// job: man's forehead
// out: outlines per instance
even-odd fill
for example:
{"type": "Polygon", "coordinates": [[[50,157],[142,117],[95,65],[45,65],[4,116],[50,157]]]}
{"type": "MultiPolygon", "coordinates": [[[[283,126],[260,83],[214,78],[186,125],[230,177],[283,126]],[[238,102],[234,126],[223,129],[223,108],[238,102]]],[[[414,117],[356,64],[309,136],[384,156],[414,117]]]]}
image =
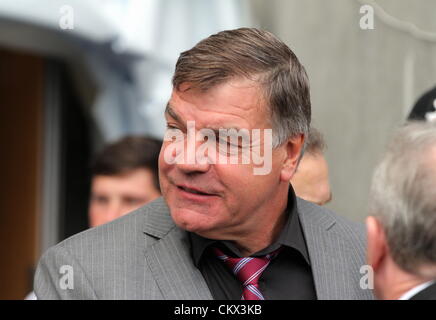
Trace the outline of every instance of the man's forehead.
{"type": "Polygon", "coordinates": [[[178,101],[179,99],[190,102],[201,102],[199,106],[207,104],[221,106],[229,106],[243,110],[245,109],[262,108],[264,105],[263,91],[261,85],[255,81],[243,78],[235,78],[226,82],[220,83],[206,90],[197,88],[193,85],[185,87],[182,84],[179,89],[174,88],[172,92],[171,100],[178,101]]]}
{"type": "Polygon", "coordinates": [[[223,87],[209,90],[205,92],[191,91],[182,92],[174,89],[171,98],[166,106],[165,115],[170,117],[179,122],[186,124],[186,121],[195,119],[203,124],[213,127],[215,121],[219,123],[216,127],[236,128],[256,126],[262,127],[267,118],[264,114],[266,113],[263,106],[257,90],[255,90],[251,87],[244,87],[238,86],[234,87],[230,83],[223,87]]]}
{"type": "MultiPolygon", "coordinates": [[[[211,129],[215,134],[219,134],[220,129],[233,130],[239,131],[242,129],[246,129],[244,125],[240,123],[233,122],[227,121],[228,122],[222,121],[214,121],[209,118],[201,119],[194,124],[203,128],[211,129]]],[[[184,120],[183,116],[178,114],[176,110],[172,107],[170,103],[168,103],[165,110],[166,115],[170,117],[185,127],[187,126],[189,120],[184,120]]]]}
{"type": "Polygon", "coordinates": [[[142,186],[146,186],[153,183],[152,176],[151,172],[147,169],[141,169],[134,171],[127,175],[123,174],[115,175],[95,175],[92,179],[92,183],[94,188],[101,189],[109,188],[110,190],[119,191],[127,191],[139,195],[143,193],[141,190],[144,188],[138,188],[138,185],[142,186]]]}

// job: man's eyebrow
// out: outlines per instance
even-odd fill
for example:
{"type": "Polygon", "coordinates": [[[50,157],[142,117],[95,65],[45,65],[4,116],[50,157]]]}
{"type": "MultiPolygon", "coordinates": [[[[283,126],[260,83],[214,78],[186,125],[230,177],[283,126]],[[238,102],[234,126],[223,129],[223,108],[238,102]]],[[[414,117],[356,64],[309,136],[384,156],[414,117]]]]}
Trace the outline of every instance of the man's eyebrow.
{"type": "Polygon", "coordinates": [[[243,139],[249,139],[250,141],[250,134],[248,129],[241,129],[237,127],[233,127],[223,128],[224,127],[218,128],[213,128],[208,127],[204,128],[207,129],[212,130],[217,138],[223,138],[221,135],[220,130],[224,130],[224,132],[223,132],[226,137],[231,137],[235,132],[239,137],[239,134],[241,134],[243,139]],[[234,132],[229,132],[229,130],[231,130],[234,132]]]}
{"type": "Polygon", "coordinates": [[[167,114],[171,117],[178,122],[181,122],[181,119],[175,111],[174,111],[169,103],[167,103],[165,111],[166,115],[167,114]]]}
{"type": "MultiPolygon", "coordinates": [[[[223,127],[219,126],[221,127],[206,127],[203,129],[208,129],[213,131],[216,136],[219,137],[220,133],[219,131],[222,130],[228,131],[229,130],[235,130],[236,132],[240,132],[240,130],[245,130],[238,127],[223,127]]],[[[169,102],[168,102],[166,106],[165,113],[176,121],[182,124],[183,124],[181,118],[174,110],[171,106],[169,102]]],[[[242,131],[243,134],[246,133],[242,131]]],[[[249,133],[248,136],[246,137],[249,137],[249,133]]]]}

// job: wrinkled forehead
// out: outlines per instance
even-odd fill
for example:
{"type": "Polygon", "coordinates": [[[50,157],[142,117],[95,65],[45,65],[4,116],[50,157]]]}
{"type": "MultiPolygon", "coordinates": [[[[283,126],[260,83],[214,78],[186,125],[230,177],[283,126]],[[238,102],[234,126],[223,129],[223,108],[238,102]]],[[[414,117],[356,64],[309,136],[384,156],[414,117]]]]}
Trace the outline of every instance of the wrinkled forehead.
{"type": "Polygon", "coordinates": [[[188,84],[180,86],[180,90],[174,89],[165,111],[165,115],[179,122],[185,122],[193,120],[199,123],[203,123],[214,122],[225,127],[235,127],[242,126],[246,128],[253,128],[257,127],[262,128],[268,127],[269,121],[269,110],[266,106],[260,86],[257,82],[242,79],[230,81],[216,86],[207,90],[200,90],[193,87],[188,84]]]}

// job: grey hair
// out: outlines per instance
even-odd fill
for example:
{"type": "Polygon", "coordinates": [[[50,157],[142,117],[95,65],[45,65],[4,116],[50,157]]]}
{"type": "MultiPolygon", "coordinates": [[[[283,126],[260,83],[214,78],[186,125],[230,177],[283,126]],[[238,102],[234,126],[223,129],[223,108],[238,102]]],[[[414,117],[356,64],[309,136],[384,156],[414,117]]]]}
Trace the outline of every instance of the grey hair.
{"type": "Polygon", "coordinates": [[[376,169],[373,178],[370,196],[369,212],[380,220],[386,235],[388,244],[393,260],[404,270],[420,276],[436,277],[436,123],[409,123],[397,131],[390,143],[383,159],[376,169]],[[430,266],[430,274],[425,270],[430,266]]]}

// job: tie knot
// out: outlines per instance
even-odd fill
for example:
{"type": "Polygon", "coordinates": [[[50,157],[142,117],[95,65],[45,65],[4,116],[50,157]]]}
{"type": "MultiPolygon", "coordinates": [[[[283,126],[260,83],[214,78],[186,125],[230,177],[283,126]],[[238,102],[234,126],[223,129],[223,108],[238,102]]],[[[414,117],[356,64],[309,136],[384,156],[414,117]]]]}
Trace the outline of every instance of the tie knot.
{"type": "Polygon", "coordinates": [[[231,270],[236,277],[237,277],[244,287],[251,285],[257,286],[259,279],[263,272],[269,264],[272,259],[277,255],[280,249],[273,252],[264,256],[256,257],[233,258],[225,254],[218,248],[214,248],[214,252],[217,257],[224,262],[227,267],[231,270]]]}

